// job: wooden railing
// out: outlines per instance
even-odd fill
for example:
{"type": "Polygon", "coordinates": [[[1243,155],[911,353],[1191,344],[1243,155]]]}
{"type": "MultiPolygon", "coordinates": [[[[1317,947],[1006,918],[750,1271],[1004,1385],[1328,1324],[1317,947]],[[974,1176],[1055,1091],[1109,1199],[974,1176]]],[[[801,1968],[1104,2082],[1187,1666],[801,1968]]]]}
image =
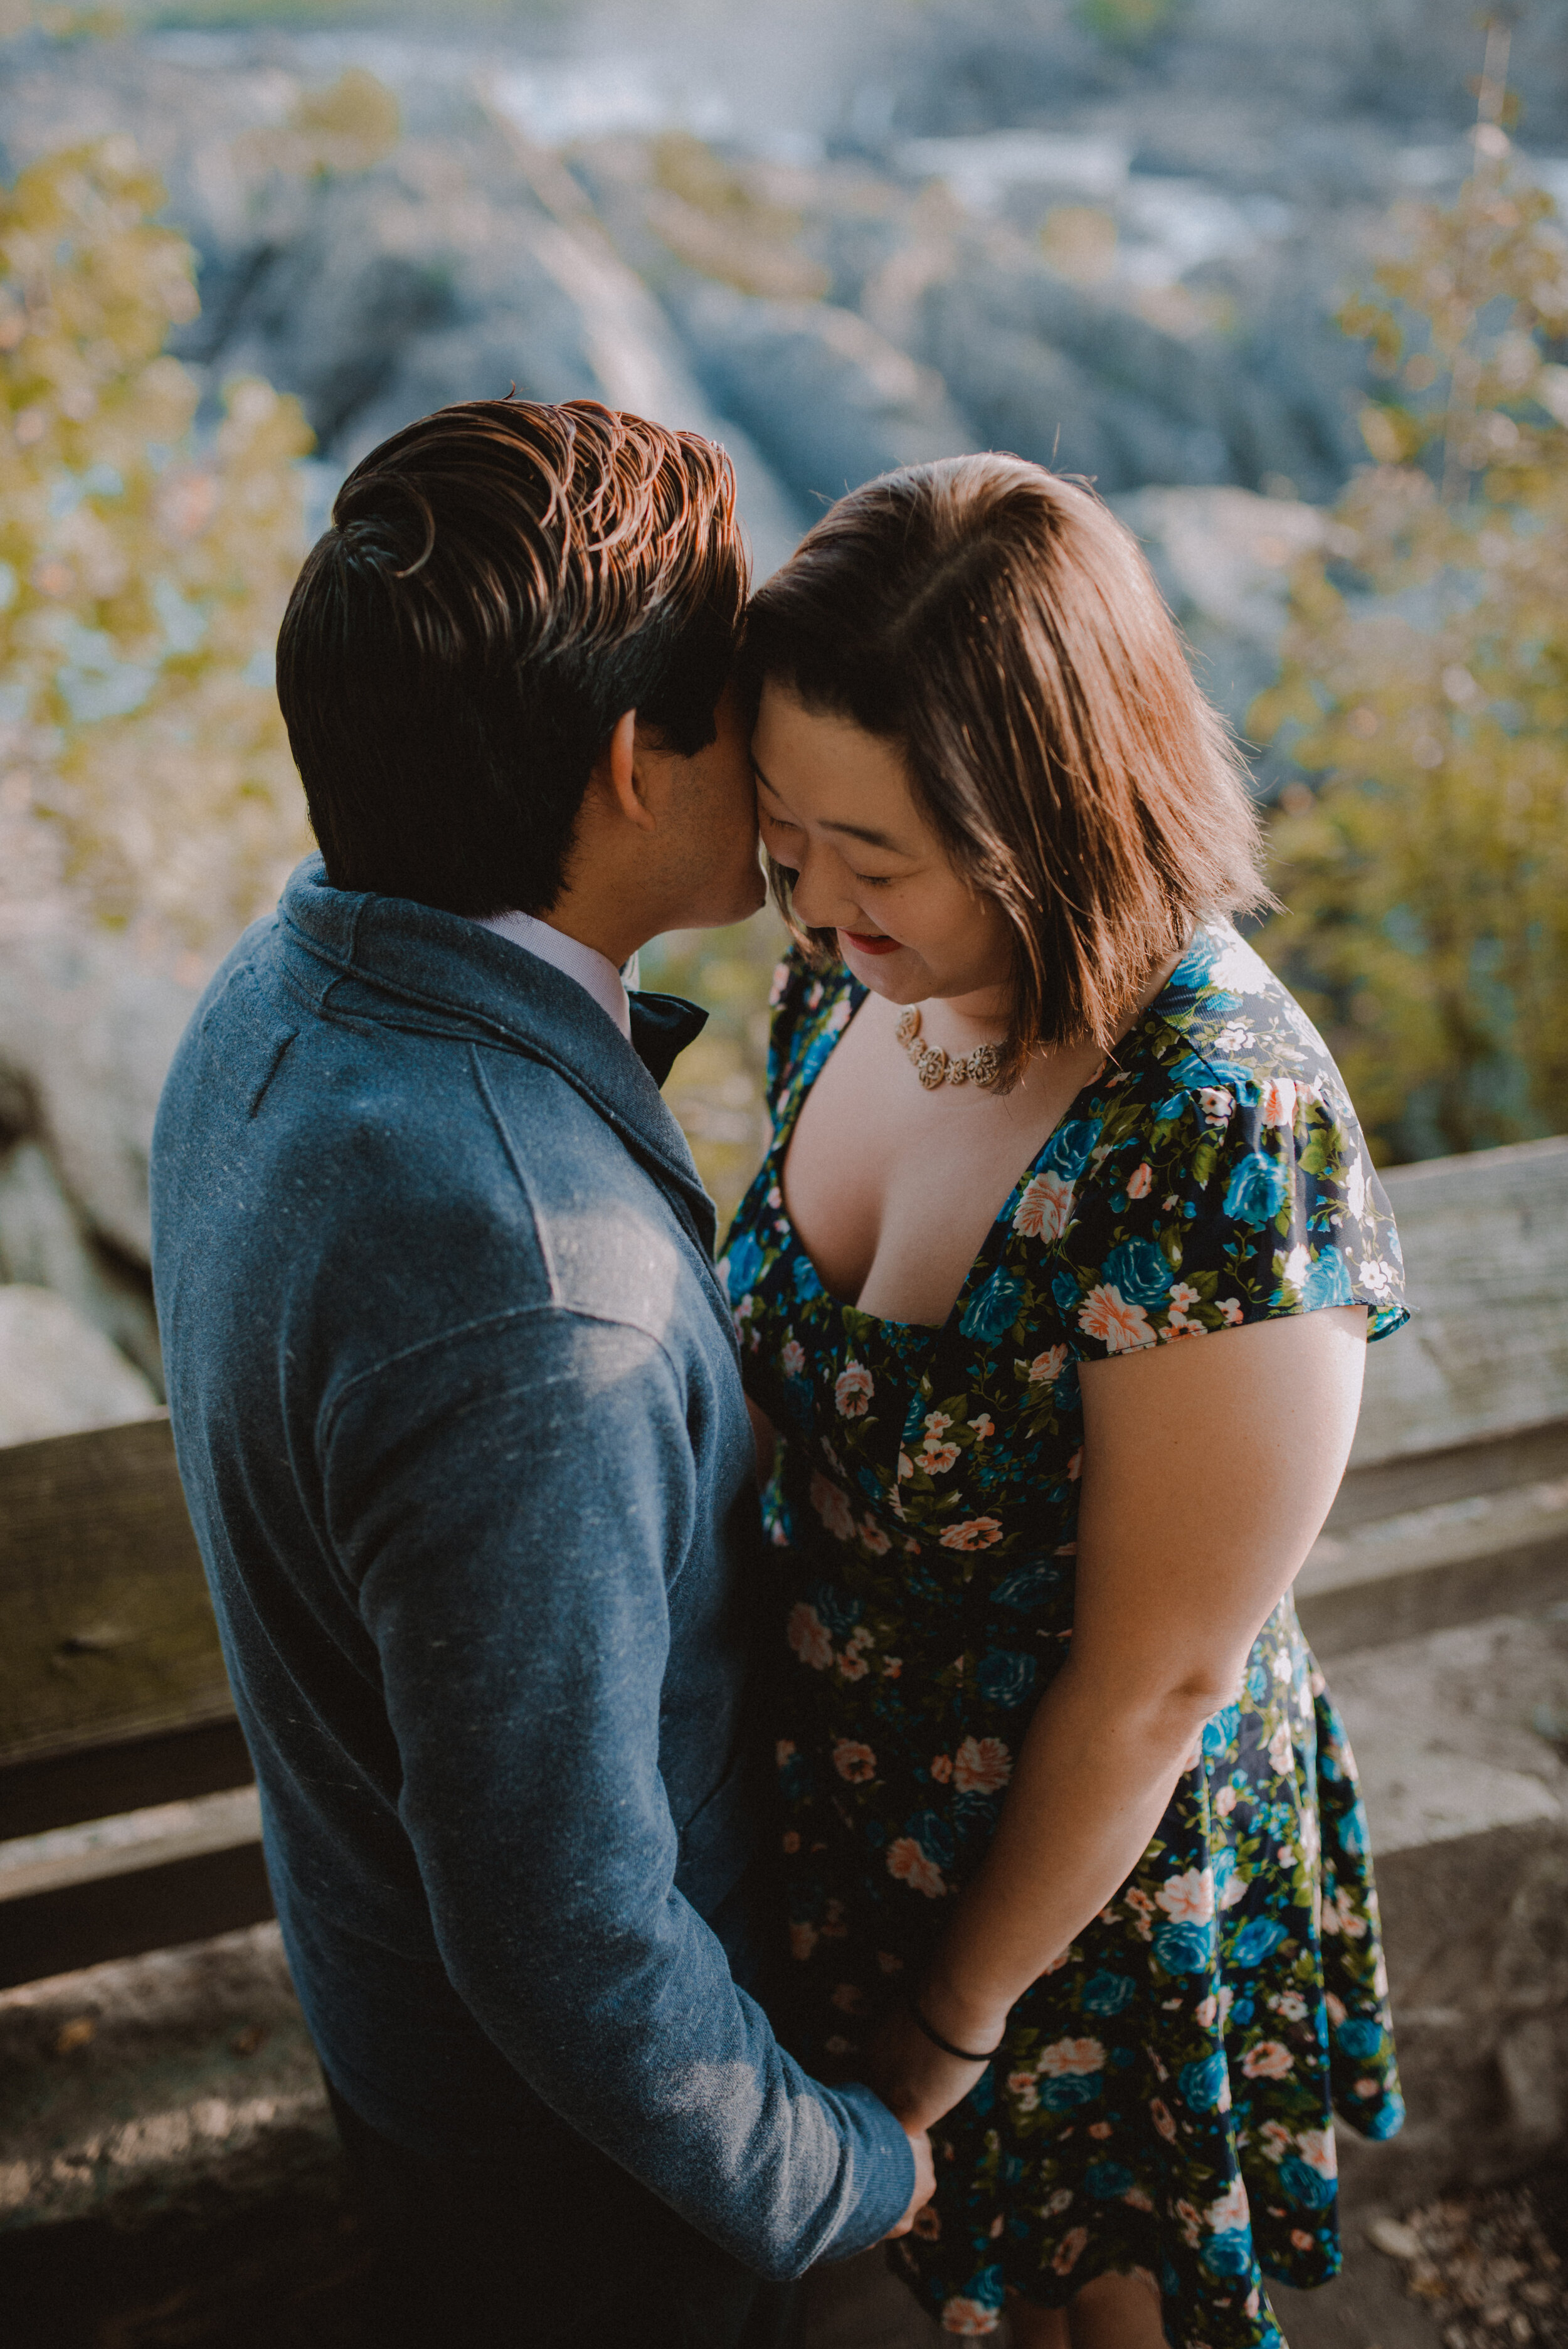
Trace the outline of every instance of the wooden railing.
{"type": "Polygon", "coordinates": [[[1350,1464],[1325,1531],[1296,1583],[1297,1607],[1310,1640],[1324,1655],[1568,1598],[1568,1136],[1391,1170],[1385,1178],[1403,1242],[1413,1320],[1403,1332],[1369,1349],[1363,1406],[1350,1464]]]}
{"type": "Polygon", "coordinates": [[[180,1488],[168,1421],[156,1419],[0,1449],[0,1836],[8,1841],[169,1806],[183,1806],[131,1840],[100,1839],[0,1870],[0,1986],[229,1930],[270,1914],[250,1760],[237,1724],[202,1570],[180,1488]],[[216,1808],[200,1797],[232,1796],[216,1808]]]}
{"type": "MultiPolygon", "coordinates": [[[[247,1925],[270,1913],[255,1796],[164,1420],[154,1420],[0,1450],[0,1837],[12,1845],[0,1873],[0,1985],[247,1925]],[[15,1841],[87,1823],[99,1823],[33,1857],[15,1841]]],[[[1309,1636],[1325,1654],[1568,1596],[1568,1138],[1396,1170],[1387,1179],[1404,1241],[1416,1326],[1369,1353],[1366,1402],[1352,1462],[1327,1526],[1301,1576],[1296,1598],[1309,1636]]]]}

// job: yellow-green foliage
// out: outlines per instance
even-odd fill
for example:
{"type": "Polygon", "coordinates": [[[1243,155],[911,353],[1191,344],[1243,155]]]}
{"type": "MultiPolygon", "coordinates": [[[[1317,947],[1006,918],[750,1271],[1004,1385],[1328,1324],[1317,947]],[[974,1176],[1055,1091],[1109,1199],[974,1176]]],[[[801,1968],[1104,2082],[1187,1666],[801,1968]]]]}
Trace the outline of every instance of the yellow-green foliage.
{"type": "Polygon", "coordinates": [[[274,899],[281,875],[309,843],[304,808],[271,681],[270,647],[303,548],[301,456],[311,438],[298,406],[255,379],[228,386],[225,419],[208,446],[191,435],[199,388],[188,370],[162,350],[170,327],[196,315],[193,255],[184,238],[155,222],[165,195],[127,137],[118,136],[36,163],[0,199],[0,802],[5,896],[31,904],[60,888],[160,947],[205,951],[274,899]]]}
{"type": "Polygon", "coordinates": [[[1173,12],[1174,0],[1081,0],[1077,14],[1084,27],[1112,46],[1132,47],[1142,44],[1166,26],[1173,12]]]}
{"type": "Polygon", "coordinates": [[[326,89],[301,93],[281,127],[253,129],[235,141],[233,153],[239,168],[279,171],[313,179],[367,171],[394,150],[401,138],[401,110],[395,94],[374,75],[360,67],[349,67],[326,89]]]}
{"type": "Polygon", "coordinates": [[[654,141],[650,154],[652,186],[645,199],[645,216],[655,235],[688,267],[744,292],[772,298],[813,300],[830,290],[830,272],[798,248],[801,215],[758,191],[758,174],[733,167],[689,133],[669,132],[654,141]]]}
{"type": "Polygon", "coordinates": [[[1377,274],[1377,291],[1343,314],[1347,332],[1370,338],[1387,390],[1362,417],[1373,467],[1358,474],[1338,506],[1326,550],[1297,569],[1280,683],[1255,707],[1251,726],[1265,739],[1282,731],[1298,763],[1325,776],[1315,799],[1297,785],[1274,832],[1275,885],[1290,910],[1263,934],[1263,949],[1315,995],[1377,1148],[1384,1157],[1480,1146],[1568,1127],[1568,368],[1550,364],[1546,348],[1568,329],[1568,245],[1548,197],[1508,170],[1501,132],[1482,125],[1479,168],[1452,208],[1407,207],[1397,216],[1398,247],[1377,274]]]}
{"type": "Polygon", "coordinates": [[[665,1092],[686,1134],[702,1178],[719,1208],[721,1236],[768,1145],[769,1128],[764,1089],[769,1018],[769,981],[789,942],[782,922],[770,905],[748,923],[723,930],[676,932],[656,941],[642,957],[643,979],[648,987],[688,996],[709,1009],[708,1026],[678,1060],[665,1092]]]}
{"type": "Polygon", "coordinates": [[[89,7],[40,5],[40,0],[0,0],[0,42],[9,41],[36,31],[57,39],[67,40],[116,36],[125,30],[123,14],[117,6],[89,7]]]}

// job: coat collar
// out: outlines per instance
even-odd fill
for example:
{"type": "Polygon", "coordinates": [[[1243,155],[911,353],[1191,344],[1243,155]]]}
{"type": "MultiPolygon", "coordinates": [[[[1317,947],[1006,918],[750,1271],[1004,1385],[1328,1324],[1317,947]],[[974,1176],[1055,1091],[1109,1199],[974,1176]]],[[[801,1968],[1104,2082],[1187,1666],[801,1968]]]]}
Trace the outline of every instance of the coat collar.
{"type": "Polygon", "coordinates": [[[327,883],[322,858],[313,855],[295,869],[285,885],[279,909],[282,957],[290,984],[327,1017],[351,1017],[510,1050],[548,1066],[571,1085],[681,1202],[704,1250],[711,1257],[717,1220],[683,1134],[657,1090],[678,1052],[705,1025],[707,1013],[678,998],[638,992],[631,996],[632,1042],[575,981],[520,946],[463,917],[406,899],[335,889],[327,883]]]}

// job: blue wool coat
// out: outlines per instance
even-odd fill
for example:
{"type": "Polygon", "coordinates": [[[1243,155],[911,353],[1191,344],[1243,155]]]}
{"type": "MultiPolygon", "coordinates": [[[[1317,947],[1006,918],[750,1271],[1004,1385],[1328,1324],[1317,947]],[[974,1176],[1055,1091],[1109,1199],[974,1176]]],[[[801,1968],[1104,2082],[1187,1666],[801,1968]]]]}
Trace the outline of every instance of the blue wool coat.
{"type": "MultiPolygon", "coordinates": [[[[908,2203],[914,2170],[904,2134],[869,2090],[820,2086],[781,2051],[753,1996],[757,1819],[745,1720],[757,1541],[751,1444],[727,1305],[712,1265],[713,1211],[649,1067],[580,987],[479,925],[406,901],[333,890],[315,858],[292,875],[277,914],[246,933],[203,996],[169,1076],[152,1146],[154,1269],[177,1455],[261,1792],[267,1858],[294,1976],[328,2077],[370,2125],[417,2152],[486,2159],[570,2130],[594,2143],[754,2270],[779,2278],[877,2240],[908,2203]]],[[[657,1025],[679,1017],[665,999],[634,1001],[638,1043],[663,1074],[657,1025]]]]}

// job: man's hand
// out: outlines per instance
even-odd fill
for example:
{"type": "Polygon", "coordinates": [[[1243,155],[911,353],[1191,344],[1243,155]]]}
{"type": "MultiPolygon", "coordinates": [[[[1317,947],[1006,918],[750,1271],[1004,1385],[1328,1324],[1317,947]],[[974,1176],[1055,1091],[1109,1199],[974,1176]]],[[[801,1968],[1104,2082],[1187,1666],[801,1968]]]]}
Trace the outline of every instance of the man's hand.
{"type": "Polygon", "coordinates": [[[914,2191],[906,2209],[883,2240],[892,2240],[912,2231],[916,2214],[934,2197],[935,2185],[934,2161],[928,2135],[924,2129],[905,2127],[914,2158],[916,2174],[914,2191]]]}
{"type": "Polygon", "coordinates": [[[903,2003],[893,2007],[879,2026],[861,2067],[867,2083],[893,2113],[910,2135],[928,2129],[975,2087],[985,2071],[985,2063],[965,2063],[947,2055],[922,2033],[903,2003]]]}

